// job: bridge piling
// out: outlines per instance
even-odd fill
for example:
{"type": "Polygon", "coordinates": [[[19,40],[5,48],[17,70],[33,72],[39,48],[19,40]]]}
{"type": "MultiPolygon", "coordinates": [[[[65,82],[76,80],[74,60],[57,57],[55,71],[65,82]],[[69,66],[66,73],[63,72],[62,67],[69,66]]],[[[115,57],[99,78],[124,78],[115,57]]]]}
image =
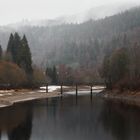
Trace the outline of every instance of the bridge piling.
{"type": "Polygon", "coordinates": [[[93,89],[92,88],[93,86],[91,84],[90,88],[91,86],[91,97],[92,95],[93,91],[92,93],[93,89]]]}
{"type": "Polygon", "coordinates": [[[61,96],[63,93],[63,85],[61,83],[61,96]]]}
{"type": "Polygon", "coordinates": [[[48,84],[46,84],[46,93],[48,93],[48,84]]]}
{"type": "Polygon", "coordinates": [[[78,94],[78,85],[76,83],[76,98],[78,94]]]}

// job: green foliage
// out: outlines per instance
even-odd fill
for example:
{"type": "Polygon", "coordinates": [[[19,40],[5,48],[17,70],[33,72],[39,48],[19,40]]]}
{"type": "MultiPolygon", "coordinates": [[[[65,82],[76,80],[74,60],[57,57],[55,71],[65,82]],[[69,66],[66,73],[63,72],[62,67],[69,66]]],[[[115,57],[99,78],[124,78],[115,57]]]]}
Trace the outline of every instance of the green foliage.
{"type": "Polygon", "coordinates": [[[15,63],[23,69],[25,70],[26,74],[32,74],[33,72],[32,65],[31,54],[29,46],[25,35],[24,35],[22,39],[20,37],[18,34],[19,33],[15,33],[13,37],[13,34],[11,34],[9,40],[7,48],[7,55],[10,59],[11,56],[11,61],[15,63]]]}
{"type": "Polygon", "coordinates": [[[1,45],[0,46],[0,61],[2,58],[3,53],[1,45]]]}
{"type": "Polygon", "coordinates": [[[21,47],[20,36],[19,37],[18,33],[15,33],[13,37],[13,34],[11,34],[9,40],[7,48],[7,54],[10,54],[11,56],[11,61],[19,65],[19,60],[20,62],[19,57],[19,48],[21,47]]]}
{"type": "Polygon", "coordinates": [[[51,81],[51,84],[56,85],[58,84],[58,77],[57,70],[55,66],[52,67],[54,68],[47,68],[46,70],[46,74],[49,80],[50,77],[51,81]]]}
{"type": "Polygon", "coordinates": [[[33,71],[32,66],[31,54],[27,40],[25,35],[24,35],[22,40],[21,41],[21,46],[19,50],[19,66],[24,69],[27,74],[32,74],[33,71]]]}
{"type": "Polygon", "coordinates": [[[14,37],[12,33],[11,32],[10,36],[7,47],[7,53],[11,53],[12,55],[12,50],[14,46],[14,37]]]}

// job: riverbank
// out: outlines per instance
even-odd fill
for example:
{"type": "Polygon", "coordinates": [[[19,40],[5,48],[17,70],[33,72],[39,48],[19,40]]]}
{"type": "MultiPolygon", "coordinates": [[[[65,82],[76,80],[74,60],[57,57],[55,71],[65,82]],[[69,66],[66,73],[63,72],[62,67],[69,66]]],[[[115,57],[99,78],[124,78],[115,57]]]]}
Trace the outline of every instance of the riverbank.
{"type": "MultiPolygon", "coordinates": [[[[61,87],[59,86],[49,86],[48,89],[48,93],[46,93],[46,87],[40,87],[40,89],[38,90],[25,90],[27,89],[19,90],[0,90],[0,108],[10,106],[14,104],[14,103],[18,103],[28,101],[41,99],[57,97],[61,96],[61,87]]],[[[75,86],[63,86],[63,92],[73,92],[75,95],[75,86]]],[[[90,86],[78,86],[78,91],[81,92],[83,91],[84,93],[88,91],[90,92],[91,88],[90,86]]],[[[102,90],[105,87],[101,86],[96,86],[92,87],[92,88],[94,92],[98,92],[102,90]]]]}
{"type": "Polygon", "coordinates": [[[103,91],[98,95],[108,100],[112,100],[128,104],[128,105],[132,105],[135,106],[140,107],[140,91],[131,91],[127,90],[122,92],[118,90],[105,90],[103,91]]]}
{"type": "Polygon", "coordinates": [[[13,105],[15,103],[23,102],[28,101],[40,99],[51,98],[60,96],[60,93],[56,91],[48,93],[45,93],[45,91],[37,90],[30,91],[28,90],[20,90],[18,91],[11,90],[7,91],[0,91],[0,108],[5,107],[7,107],[13,105]]]}

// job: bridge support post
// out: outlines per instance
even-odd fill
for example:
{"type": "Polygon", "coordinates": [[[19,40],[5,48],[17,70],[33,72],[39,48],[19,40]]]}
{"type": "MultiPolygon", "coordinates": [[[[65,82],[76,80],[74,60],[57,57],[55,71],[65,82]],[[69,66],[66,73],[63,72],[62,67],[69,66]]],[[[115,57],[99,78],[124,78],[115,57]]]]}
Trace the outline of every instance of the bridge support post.
{"type": "Polygon", "coordinates": [[[78,85],[76,83],[76,98],[78,94],[78,85]]]}
{"type": "Polygon", "coordinates": [[[61,96],[63,93],[63,85],[61,83],[61,96]]]}
{"type": "Polygon", "coordinates": [[[92,89],[93,85],[91,85],[91,97],[92,95],[92,89]]]}
{"type": "Polygon", "coordinates": [[[48,82],[46,85],[46,93],[48,93],[48,82]]]}

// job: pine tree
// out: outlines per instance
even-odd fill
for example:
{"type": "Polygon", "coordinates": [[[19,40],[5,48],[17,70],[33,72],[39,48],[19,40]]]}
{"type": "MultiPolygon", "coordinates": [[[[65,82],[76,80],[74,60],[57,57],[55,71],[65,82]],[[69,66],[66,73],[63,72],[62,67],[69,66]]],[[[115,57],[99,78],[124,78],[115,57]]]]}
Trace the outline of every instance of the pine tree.
{"type": "Polygon", "coordinates": [[[0,46],[0,61],[2,58],[2,53],[3,53],[1,45],[0,46]]]}
{"type": "Polygon", "coordinates": [[[31,54],[27,39],[26,38],[25,34],[21,40],[20,35],[19,37],[18,33],[15,33],[13,37],[13,34],[11,34],[9,40],[7,48],[7,53],[8,57],[10,54],[11,58],[11,61],[15,63],[23,69],[25,70],[26,74],[32,74],[33,72],[32,65],[31,54]]]}
{"type": "Polygon", "coordinates": [[[12,33],[11,32],[10,36],[7,47],[7,51],[5,52],[9,53],[10,52],[11,54],[13,45],[14,37],[12,33]]]}
{"type": "Polygon", "coordinates": [[[21,47],[20,35],[19,37],[18,33],[15,33],[13,37],[13,34],[11,34],[9,40],[7,48],[7,53],[8,57],[10,55],[11,58],[10,58],[12,62],[13,62],[19,65],[19,54],[18,56],[20,45],[21,47]]]}
{"type": "Polygon", "coordinates": [[[14,43],[14,37],[12,33],[11,32],[10,36],[7,47],[6,54],[6,60],[11,61],[13,61],[13,57],[12,54],[13,56],[12,51],[14,43]]]}
{"type": "Polygon", "coordinates": [[[19,50],[19,63],[20,67],[24,69],[27,74],[32,74],[33,72],[32,65],[31,54],[27,39],[26,40],[26,36],[24,35],[22,40],[21,41],[21,46],[19,50]]]}
{"type": "Polygon", "coordinates": [[[58,80],[56,79],[58,79],[57,75],[57,71],[55,65],[52,70],[52,75],[53,73],[52,78],[52,84],[57,84],[58,80]]]}
{"type": "Polygon", "coordinates": [[[55,84],[54,85],[58,84],[58,78],[57,71],[55,66],[52,67],[54,68],[47,68],[46,70],[46,74],[51,80],[51,84],[55,84]]]}
{"type": "Polygon", "coordinates": [[[14,39],[12,48],[11,52],[12,51],[13,62],[17,64],[18,66],[20,63],[20,53],[19,55],[21,44],[21,39],[18,33],[15,33],[14,35],[14,39]]]}
{"type": "Polygon", "coordinates": [[[21,40],[20,35],[19,37],[18,33],[15,33],[13,37],[13,34],[11,34],[9,40],[7,48],[7,56],[8,60],[9,60],[16,64],[25,71],[27,77],[28,83],[27,81],[27,86],[32,86],[33,82],[33,73],[32,62],[30,49],[25,34],[21,40]],[[10,60],[9,58],[10,55],[10,60]]]}

